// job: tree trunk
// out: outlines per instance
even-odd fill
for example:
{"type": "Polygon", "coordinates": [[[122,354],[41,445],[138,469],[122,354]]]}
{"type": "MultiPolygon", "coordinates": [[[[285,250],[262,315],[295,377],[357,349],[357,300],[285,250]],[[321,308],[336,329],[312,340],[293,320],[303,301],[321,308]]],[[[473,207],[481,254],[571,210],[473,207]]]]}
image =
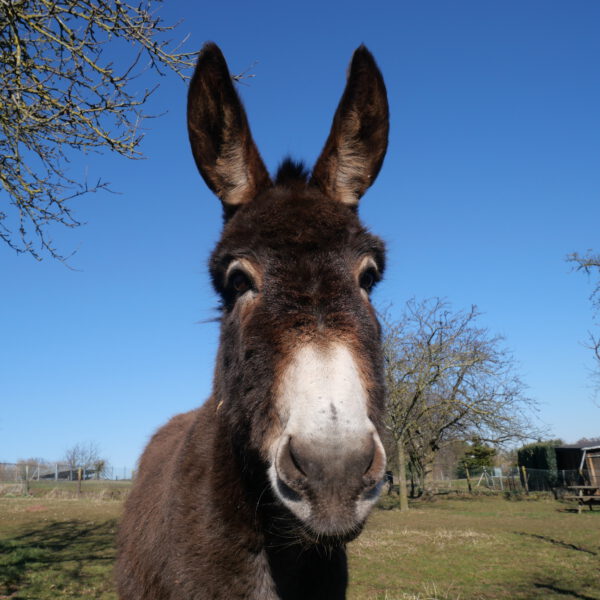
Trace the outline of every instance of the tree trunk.
{"type": "Polygon", "coordinates": [[[410,464],[412,484],[412,490],[411,497],[415,498],[419,498],[423,495],[424,487],[424,466],[420,455],[411,454],[410,460],[410,464]]]}
{"type": "Polygon", "coordinates": [[[404,445],[401,437],[396,443],[398,466],[398,487],[400,499],[400,510],[405,511],[409,510],[406,477],[406,461],[404,445]]]}
{"type": "Polygon", "coordinates": [[[417,491],[416,470],[414,464],[413,465],[412,460],[409,464],[410,476],[411,484],[410,497],[414,499],[417,497],[417,491]]]}
{"type": "Polygon", "coordinates": [[[429,453],[423,458],[422,465],[422,479],[423,495],[427,496],[431,496],[433,493],[433,464],[435,457],[435,453],[429,453]]]}

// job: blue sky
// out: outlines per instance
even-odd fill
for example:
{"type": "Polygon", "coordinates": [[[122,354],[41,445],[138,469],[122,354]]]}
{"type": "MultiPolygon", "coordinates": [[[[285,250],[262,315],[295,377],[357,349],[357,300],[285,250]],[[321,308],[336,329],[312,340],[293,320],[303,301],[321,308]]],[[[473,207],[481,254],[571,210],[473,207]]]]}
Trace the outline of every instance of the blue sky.
{"type": "MultiPolygon", "coordinates": [[[[593,357],[583,344],[593,323],[589,299],[591,284],[584,275],[572,272],[564,260],[567,253],[600,247],[600,5],[596,2],[513,1],[499,2],[382,2],[367,10],[363,2],[194,3],[170,1],[160,10],[167,21],[183,20],[175,35],[191,34],[186,47],[197,50],[208,39],[220,44],[235,74],[256,62],[253,79],[240,88],[256,141],[270,171],[287,152],[312,164],[323,145],[344,84],[346,68],[354,48],[363,42],[373,51],[386,79],[391,109],[390,148],[380,176],[361,203],[362,219],[389,244],[389,265],[385,282],[378,287],[374,300],[399,312],[407,298],[446,297],[457,310],[475,303],[484,314],[480,322],[506,338],[532,395],[541,403],[542,417],[554,434],[569,441],[600,434],[600,408],[593,401],[589,374],[593,357]]],[[[49,259],[40,263],[0,247],[0,271],[3,280],[0,357],[0,462],[33,456],[56,460],[76,441],[95,441],[115,467],[132,466],[151,433],[173,414],[199,406],[209,394],[217,339],[216,300],[209,285],[205,262],[220,233],[220,204],[204,185],[191,159],[185,126],[185,86],[176,77],[164,77],[150,108],[167,114],[150,122],[142,148],[148,159],[135,162],[112,156],[86,156],[73,159],[71,175],[106,178],[120,194],[95,194],[78,201],[75,212],[88,225],[72,231],[55,231],[55,240],[63,252],[77,249],[72,271],[49,259]]]]}

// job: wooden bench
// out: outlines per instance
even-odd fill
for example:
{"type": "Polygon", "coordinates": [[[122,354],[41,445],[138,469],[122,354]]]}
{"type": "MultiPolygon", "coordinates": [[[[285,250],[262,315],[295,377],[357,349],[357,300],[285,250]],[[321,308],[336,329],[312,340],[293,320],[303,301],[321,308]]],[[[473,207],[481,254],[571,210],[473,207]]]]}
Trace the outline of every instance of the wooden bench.
{"type": "Polygon", "coordinates": [[[597,504],[600,505],[600,495],[596,495],[597,488],[594,486],[574,486],[568,489],[577,491],[577,494],[572,494],[563,496],[562,499],[567,500],[576,500],[578,503],[578,514],[580,514],[583,506],[588,505],[590,510],[593,510],[593,505],[597,504]]]}

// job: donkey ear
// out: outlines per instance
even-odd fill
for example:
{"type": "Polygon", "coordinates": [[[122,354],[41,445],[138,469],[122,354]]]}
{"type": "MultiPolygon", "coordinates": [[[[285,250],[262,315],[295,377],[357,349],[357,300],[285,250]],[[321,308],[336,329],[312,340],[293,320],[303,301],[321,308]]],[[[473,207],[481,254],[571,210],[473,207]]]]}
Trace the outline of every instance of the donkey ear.
{"type": "Polygon", "coordinates": [[[362,44],[354,53],[351,63],[346,87],[334,117],[331,131],[324,148],[313,170],[311,182],[318,186],[325,194],[350,206],[356,206],[359,200],[375,179],[381,167],[387,147],[389,124],[389,111],[384,81],[372,55],[362,44]]]}
{"type": "Polygon", "coordinates": [[[272,185],[269,176],[252,138],[245,112],[236,91],[224,57],[218,46],[208,42],[202,49],[189,87],[187,109],[188,131],[193,155],[197,166],[207,185],[222,201],[226,212],[241,204],[248,203],[263,189],[272,185]]]}

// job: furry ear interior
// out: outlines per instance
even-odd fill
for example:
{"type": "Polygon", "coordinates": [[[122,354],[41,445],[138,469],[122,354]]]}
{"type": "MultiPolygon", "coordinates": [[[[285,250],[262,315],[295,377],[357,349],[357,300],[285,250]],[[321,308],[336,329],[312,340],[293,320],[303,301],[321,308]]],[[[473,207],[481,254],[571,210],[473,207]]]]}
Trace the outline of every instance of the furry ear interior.
{"type": "Polygon", "coordinates": [[[314,167],[311,182],[332,198],[351,206],[356,206],[361,197],[374,181],[382,165],[387,148],[389,125],[389,111],[386,90],[382,75],[372,55],[362,44],[353,54],[346,86],[333,120],[332,128],[323,150],[314,167]]]}
{"type": "Polygon", "coordinates": [[[236,91],[223,54],[215,43],[206,43],[201,52],[188,91],[187,113],[188,131],[193,155],[197,166],[208,187],[220,198],[226,210],[251,201],[261,190],[271,185],[269,175],[252,138],[245,111],[236,91]]]}

